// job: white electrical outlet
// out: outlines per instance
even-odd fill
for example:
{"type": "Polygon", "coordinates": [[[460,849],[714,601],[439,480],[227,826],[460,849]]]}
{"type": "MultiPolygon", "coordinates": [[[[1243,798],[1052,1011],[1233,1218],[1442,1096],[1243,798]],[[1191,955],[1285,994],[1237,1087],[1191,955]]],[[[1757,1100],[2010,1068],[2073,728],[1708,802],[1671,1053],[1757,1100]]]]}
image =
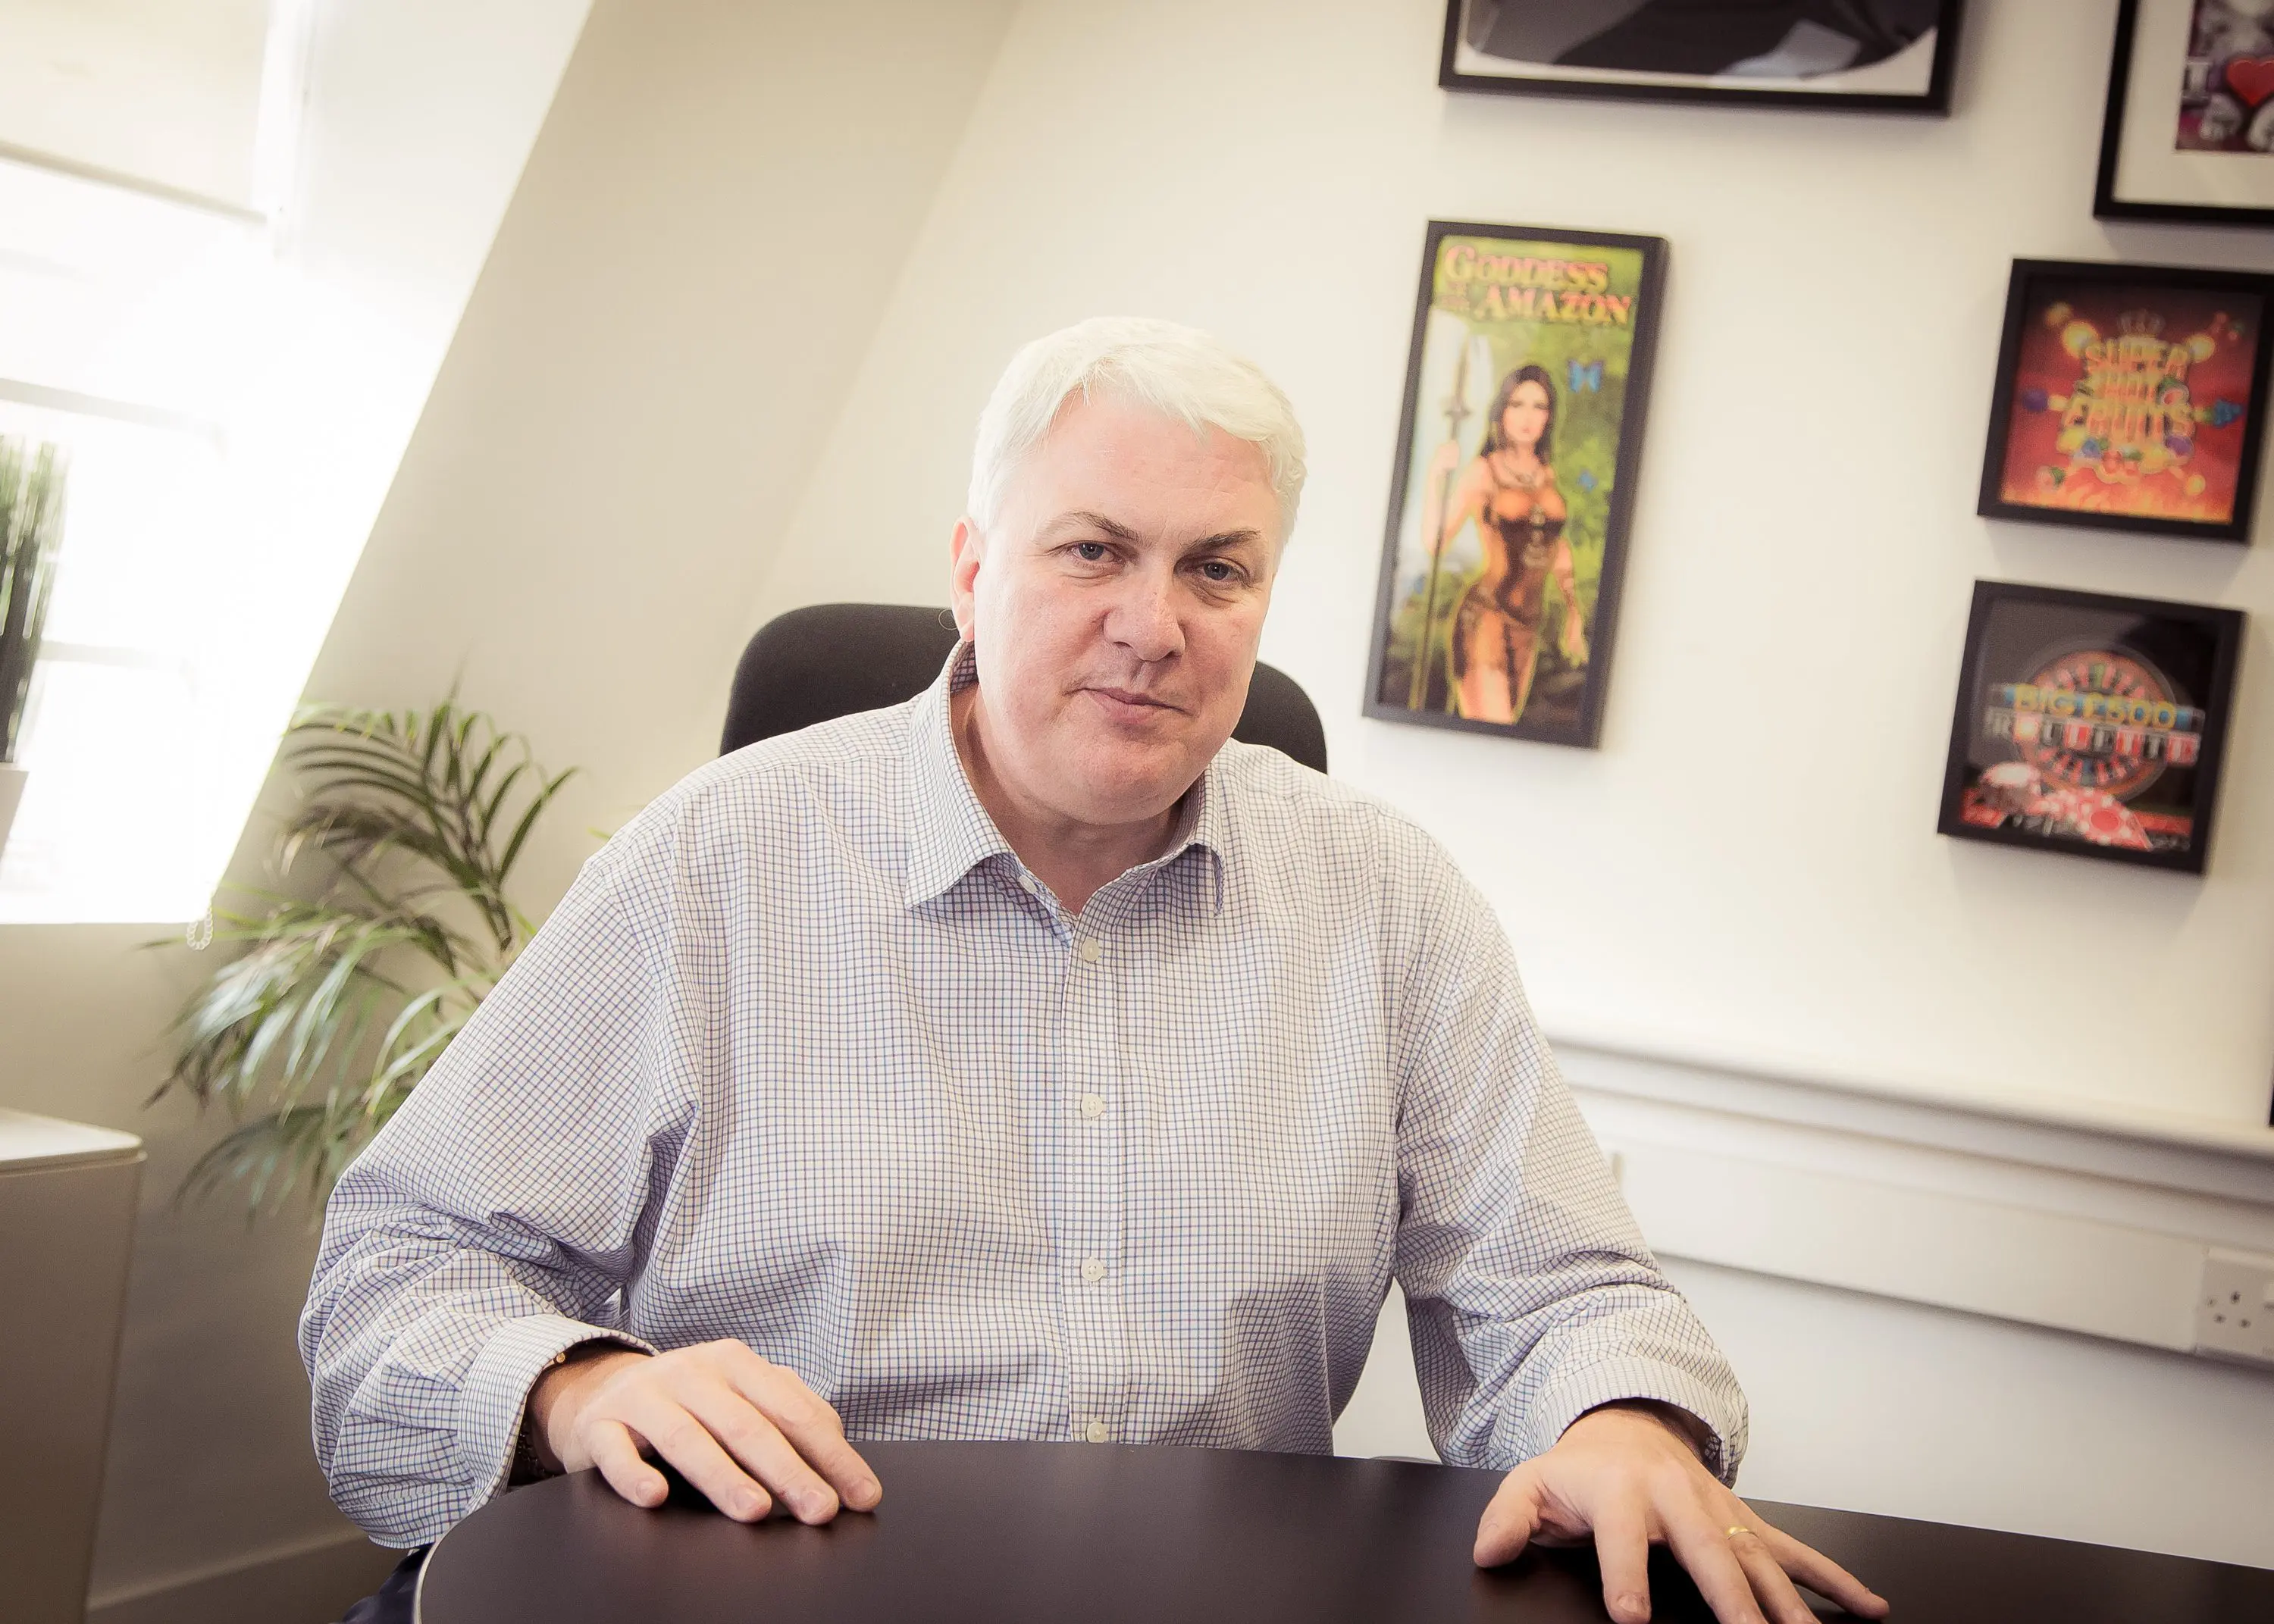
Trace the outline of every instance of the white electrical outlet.
{"type": "Polygon", "coordinates": [[[2196,1313],[2197,1353],[2274,1365],[2274,1257],[2213,1249],[2206,1256],[2196,1313]]]}

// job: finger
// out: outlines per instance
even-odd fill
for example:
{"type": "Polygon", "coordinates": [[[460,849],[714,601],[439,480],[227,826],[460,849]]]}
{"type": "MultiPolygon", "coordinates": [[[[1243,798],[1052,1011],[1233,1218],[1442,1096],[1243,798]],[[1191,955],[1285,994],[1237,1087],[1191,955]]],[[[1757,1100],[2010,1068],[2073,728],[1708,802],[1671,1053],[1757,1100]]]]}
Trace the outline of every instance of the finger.
{"type": "Polygon", "coordinates": [[[1512,1560],[1529,1543],[1538,1527],[1540,1514],[1539,1477],[1529,1467],[1519,1467],[1507,1477],[1481,1515],[1472,1557],[1478,1567],[1495,1567],[1512,1560]]]}
{"type": "Polygon", "coordinates": [[[1668,1516],[1668,1544],[1721,1624],[1766,1624],[1745,1571],[1732,1550],[1725,1525],[1716,1525],[1702,1507],[1688,1506],[1668,1516]]]}
{"type": "Polygon", "coordinates": [[[765,1516],[772,1506],[767,1491],[746,1475],[699,1419],[681,1404],[661,1395],[644,1395],[620,1417],[725,1514],[739,1521],[754,1522],[765,1516]]]}
{"type": "Polygon", "coordinates": [[[1842,1567],[1792,1536],[1773,1527],[1757,1522],[1751,1523],[1780,1565],[1795,1579],[1861,1618],[1878,1619],[1888,1615],[1889,1604],[1842,1567]]]}
{"type": "Polygon", "coordinates": [[[1748,1527],[1725,1537],[1751,1589],[1756,1604],[1774,1624],[1817,1624],[1816,1618],[1760,1534],[1748,1527]]]}
{"type": "Polygon", "coordinates": [[[799,1455],[833,1490],[846,1506],[862,1511],[873,1509],[882,1498],[877,1475],[845,1437],[841,1417],[792,1371],[749,1353],[748,1362],[736,1361],[730,1372],[735,1387],[771,1421],[799,1455]]]}
{"type": "Polygon", "coordinates": [[[808,1525],[831,1521],[840,1507],[840,1497],[772,1423],[734,1387],[720,1383],[690,1395],[688,1408],[746,1470],[808,1525]]]}
{"type": "Polygon", "coordinates": [[[635,1505],[650,1507],[660,1505],[668,1494],[668,1481],[643,1458],[629,1432],[614,1421],[595,1421],[585,1437],[593,1462],[607,1483],[623,1499],[635,1505]]]}
{"type": "Polygon", "coordinates": [[[1600,1509],[1594,1519],[1594,1538],[1606,1609],[1619,1624],[1646,1624],[1652,1611],[1648,1577],[1649,1535],[1642,1500],[1629,1494],[1600,1509]]]}

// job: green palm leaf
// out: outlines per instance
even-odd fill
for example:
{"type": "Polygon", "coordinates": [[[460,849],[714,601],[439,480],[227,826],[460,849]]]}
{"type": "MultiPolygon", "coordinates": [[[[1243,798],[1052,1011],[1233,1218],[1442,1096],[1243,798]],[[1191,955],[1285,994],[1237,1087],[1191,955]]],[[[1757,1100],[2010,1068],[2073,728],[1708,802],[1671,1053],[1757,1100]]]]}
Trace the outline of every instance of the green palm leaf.
{"type": "Polygon", "coordinates": [[[198,1160],[177,1198],[200,1200],[235,1186],[252,1214],[286,1204],[295,1192],[319,1203],[343,1168],[410,1095],[538,928],[508,898],[506,884],[538,822],[573,773],[546,776],[520,735],[501,732],[486,714],[462,709],[451,696],[424,713],[317,706],[303,710],[286,734],[282,756],[302,799],[277,831],[273,863],[287,890],[243,892],[245,906],[214,910],[211,941],[238,949],[184,1004],[173,1023],[175,1062],[152,1101],[177,1091],[227,1109],[240,1124],[198,1160]]]}

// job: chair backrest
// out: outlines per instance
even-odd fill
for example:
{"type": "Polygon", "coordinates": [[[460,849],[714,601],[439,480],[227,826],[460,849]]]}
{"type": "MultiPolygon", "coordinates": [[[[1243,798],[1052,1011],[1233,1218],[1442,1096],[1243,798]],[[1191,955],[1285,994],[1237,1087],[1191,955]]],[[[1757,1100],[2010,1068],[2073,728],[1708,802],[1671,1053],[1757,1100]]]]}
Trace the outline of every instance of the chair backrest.
{"type": "MultiPolygon", "coordinates": [[[[831,604],[796,609],[778,616],[753,635],[737,665],[722,737],[721,753],[840,716],[894,704],[916,695],[932,682],[958,639],[947,610],[875,604],[831,604]]],[[[1308,697],[1293,680],[1270,665],[1258,663],[1234,738],[1274,748],[1321,773],[1328,770],[1324,730],[1308,697]]]]}

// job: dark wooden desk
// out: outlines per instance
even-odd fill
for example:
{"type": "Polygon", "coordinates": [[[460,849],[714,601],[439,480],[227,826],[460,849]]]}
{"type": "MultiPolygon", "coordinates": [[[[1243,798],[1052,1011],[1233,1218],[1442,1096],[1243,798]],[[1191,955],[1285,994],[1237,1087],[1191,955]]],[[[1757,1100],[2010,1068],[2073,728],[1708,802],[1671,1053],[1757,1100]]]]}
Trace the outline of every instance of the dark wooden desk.
{"type": "MultiPolygon", "coordinates": [[[[1092,1444],[863,1444],[886,1487],[880,1510],[812,1530],[785,1520],[742,1526],[685,1496],[652,1513],[622,1504],[590,1472],[503,1495],[463,1522],[433,1549],[419,1590],[419,1624],[706,1624],[766,1619],[814,1624],[1116,1620],[1206,1624],[1212,1620],[1524,1620],[1527,1624],[1595,1624],[1603,1619],[1593,1560],[1585,1551],[1532,1552],[1507,1570],[1480,1574],[1469,1558],[1476,1522],[1499,1475],[1403,1462],[1092,1444]]],[[[1757,1503],[1762,1514],[1855,1570],[1917,1624],[2266,1624],[2274,1620],[2274,1572],[1852,1513],[1757,1503]]],[[[1662,1552],[1653,1570],[1655,1619],[1667,1624],[1711,1616],[1662,1552]]]]}

